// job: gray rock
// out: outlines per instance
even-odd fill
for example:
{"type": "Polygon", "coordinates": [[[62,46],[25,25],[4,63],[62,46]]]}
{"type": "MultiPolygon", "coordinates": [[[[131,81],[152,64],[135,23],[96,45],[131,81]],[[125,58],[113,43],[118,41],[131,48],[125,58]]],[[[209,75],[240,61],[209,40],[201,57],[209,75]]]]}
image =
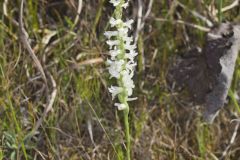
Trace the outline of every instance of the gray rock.
{"type": "Polygon", "coordinates": [[[187,88],[192,96],[194,102],[199,105],[203,105],[205,109],[203,116],[206,121],[211,123],[214,119],[219,111],[224,105],[231,83],[234,71],[235,65],[236,60],[240,49],[240,25],[233,25],[229,23],[222,23],[222,24],[214,28],[207,34],[206,38],[206,42],[202,49],[203,50],[195,48],[188,52],[183,56],[177,59],[176,64],[172,68],[169,73],[168,78],[171,82],[175,82],[178,88],[187,88]]]}
{"type": "MultiPolygon", "coordinates": [[[[224,50],[223,56],[221,56],[219,60],[218,65],[221,69],[221,70],[220,74],[217,74],[216,83],[215,81],[216,85],[212,88],[212,91],[206,95],[204,118],[207,122],[212,123],[217,114],[219,109],[223,107],[227,97],[228,91],[231,85],[233,75],[236,61],[240,47],[240,25],[234,25],[236,26],[232,26],[233,35],[230,37],[228,41],[224,44],[222,45],[231,45],[225,52],[224,50]]],[[[231,25],[229,24],[223,24],[226,25],[231,25]]],[[[220,28],[221,30],[221,25],[220,28]]]]}

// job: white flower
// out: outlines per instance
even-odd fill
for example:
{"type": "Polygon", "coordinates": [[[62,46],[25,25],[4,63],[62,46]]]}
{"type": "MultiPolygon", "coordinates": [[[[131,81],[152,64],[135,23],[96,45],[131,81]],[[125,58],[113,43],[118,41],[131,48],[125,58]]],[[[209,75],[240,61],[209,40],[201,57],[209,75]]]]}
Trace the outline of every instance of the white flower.
{"type": "Polygon", "coordinates": [[[127,42],[131,43],[133,41],[133,37],[128,37],[127,35],[122,37],[125,42],[127,42]]]}
{"type": "Polygon", "coordinates": [[[132,91],[135,86],[133,80],[132,81],[133,73],[133,72],[128,71],[124,70],[123,72],[122,70],[122,76],[123,76],[122,78],[123,84],[127,91],[128,96],[131,96],[132,95],[132,91]]]}
{"type": "MultiPolygon", "coordinates": [[[[138,53],[134,50],[136,49],[136,45],[132,44],[133,42],[133,37],[128,35],[128,33],[131,28],[134,21],[131,19],[124,22],[120,19],[116,19],[112,17],[111,17],[109,22],[111,27],[113,27],[117,29],[118,30],[112,31],[106,31],[104,34],[108,40],[105,42],[109,45],[110,49],[109,53],[110,53],[111,58],[107,60],[108,68],[108,70],[110,74],[110,78],[114,77],[115,78],[117,79],[117,84],[119,84],[119,86],[110,86],[109,91],[112,95],[113,100],[117,95],[120,95],[121,99],[119,99],[121,103],[115,103],[114,105],[118,107],[119,110],[123,110],[127,108],[128,106],[124,103],[126,102],[122,102],[122,98],[127,101],[136,100],[136,98],[129,98],[129,96],[131,96],[133,92],[133,88],[135,87],[134,83],[132,79],[134,74],[134,69],[136,65],[136,62],[134,62],[134,58],[138,53]]],[[[111,2],[116,8],[116,6],[120,7],[125,8],[128,6],[129,0],[126,0],[122,2],[121,0],[110,0],[110,4],[111,2]]]]}
{"type": "Polygon", "coordinates": [[[114,36],[117,36],[119,32],[117,31],[107,31],[103,34],[109,39],[114,36]]]}
{"type": "Polygon", "coordinates": [[[128,7],[129,1],[130,0],[126,0],[128,1],[121,6],[126,9],[128,7]]]}
{"type": "Polygon", "coordinates": [[[126,62],[126,69],[131,71],[132,73],[133,71],[135,66],[137,65],[135,61],[133,64],[130,60],[127,64],[126,62]]]}
{"type": "Polygon", "coordinates": [[[120,73],[122,69],[123,63],[124,65],[124,60],[114,61],[108,59],[107,62],[108,65],[110,65],[108,68],[110,75],[111,73],[111,78],[113,77],[118,78],[120,77],[120,73]]]}
{"type": "Polygon", "coordinates": [[[138,53],[134,50],[130,50],[128,54],[127,52],[125,55],[125,58],[127,58],[131,61],[130,62],[134,63],[134,59],[135,57],[138,53]]]}
{"type": "Polygon", "coordinates": [[[131,25],[132,25],[134,21],[131,19],[123,23],[124,26],[130,29],[131,29],[131,25]]]}
{"type": "Polygon", "coordinates": [[[112,47],[119,44],[119,40],[109,40],[105,42],[109,45],[110,49],[112,49],[112,47]]]}
{"type": "Polygon", "coordinates": [[[119,36],[123,37],[121,36],[126,36],[128,32],[128,28],[123,27],[125,28],[120,28],[118,29],[119,35],[119,36]]]}
{"type": "Polygon", "coordinates": [[[114,104],[118,109],[119,110],[123,110],[127,108],[128,107],[124,104],[120,103],[116,103],[114,104]]]}
{"type": "Polygon", "coordinates": [[[114,50],[110,50],[111,60],[115,60],[118,55],[121,54],[121,50],[115,48],[114,50]]]}
{"type": "MultiPolygon", "coordinates": [[[[118,6],[120,4],[121,0],[110,0],[110,3],[112,3],[114,7],[118,6]]],[[[129,2],[129,0],[127,2],[121,5],[121,7],[125,8],[125,10],[128,6],[129,2]]]]}
{"type": "Polygon", "coordinates": [[[120,19],[118,19],[116,20],[115,18],[111,17],[109,22],[110,22],[111,27],[114,27],[122,23],[124,22],[120,19]]]}
{"type": "Polygon", "coordinates": [[[122,7],[126,9],[128,6],[128,2],[127,2],[123,4],[122,7]]]}
{"type": "Polygon", "coordinates": [[[116,96],[117,95],[123,91],[123,88],[122,87],[114,86],[110,86],[112,87],[108,88],[109,92],[112,93],[112,98],[113,100],[116,96]]]}
{"type": "Polygon", "coordinates": [[[125,49],[131,51],[131,50],[135,50],[136,48],[136,46],[129,43],[126,43],[125,45],[125,49]]]}
{"type": "Polygon", "coordinates": [[[110,0],[110,3],[114,4],[112,5],[115,6],[115,7],[120,4],[121,0],[110,0]]]}

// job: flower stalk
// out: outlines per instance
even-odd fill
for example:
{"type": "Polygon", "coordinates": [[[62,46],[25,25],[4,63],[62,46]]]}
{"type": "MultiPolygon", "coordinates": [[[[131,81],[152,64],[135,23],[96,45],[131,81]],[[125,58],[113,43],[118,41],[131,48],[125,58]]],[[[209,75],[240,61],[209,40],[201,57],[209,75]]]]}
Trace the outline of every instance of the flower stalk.
{"type": "Polygon", "coordinates": [[[132,78],[134,74],[134,69],[137,63],[133,60],[137,54],[136,50],[135,52],[136,47],[133,43],[133,37],[128,36],[128,32],[131,28],[133,20],[128,20],[124,22],[122,19],[123,8],[127,8],[128,4],[128,0],[127,1],[123,0],[110,0],[114,7],[115,7],[114,16],[110,18],[110,24],[111,28],[116,29],[111,31],[106,31],[104,34],[108,39],[106,43],[109,45],[111,58],[107,60],[107,64],[109,65],[108,69],[110,74],[110,78],[115,78],[117,81],[117,86],[110,86],[109,91],[112,95],[112,100],[117,96],[119,103],[114,104],[119,110],[123,110],[126,141],[127,151],[127,159],[130,160],[130,133],[128,116],[129,114],[129,108],[128,101],[134,100],[137,98],[130,98],[131,95],[135,86],[132,78]]]}

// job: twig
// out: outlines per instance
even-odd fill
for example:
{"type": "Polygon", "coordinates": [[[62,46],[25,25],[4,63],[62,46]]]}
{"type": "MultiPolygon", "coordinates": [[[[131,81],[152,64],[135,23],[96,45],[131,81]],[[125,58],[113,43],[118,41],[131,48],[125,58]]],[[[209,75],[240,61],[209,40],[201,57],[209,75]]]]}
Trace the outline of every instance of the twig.
{"type": "Polygon", "coordinates": [[[3,13],[15,26],[19,26],[18,22],[10,17],[9,17],[7,9],[8,1],[9,0],[4,0],[3,5],[3,13]]]}
{"type": "MultiPolygon", "coordinates": [[[[232,9],[232,8],[236,7],[240,5],[240,0],[235,0],[233,3],[228,6],[225,7],[221,9],[221,11],[222,13],[232,9]]],[[[215,14],[216,14],[217,16],[218,12],[217,10],[215,14]]]]}
{"type": "Polygon", "coordinates": [[[78,5],[77,14],[74,21],[74,26],[78,23],[81,12],[82,8],[82,0],[78,0],[78,5]]]}
{"type": "Polygon", "coordinates": [[[77,69],[82,66],[95,64],[99,64],[104,62],[103,58],[95,58],[87,60],[86,60],[79,63],[73,63],[73,68],[76,69],[77,69]]]}
{"type": "MultiPolygon", "coordinates": [[[[136,30],[134,38],[134,45],[136,45],[138,41],[139,35],[139,34],[144,27],[145,23],[145,21],[148,17],[151,12],[153,1],[154,0],[150,0],[149,2],[147,11],[143,17],[143,4],[142,0],[138,0],[138,8],[137,25],[136,30]]],[[[144,49],[141,47],[139,47],[139,51],[141,52],[142,62],[142,67],[143,65],[142,69],[145,70],[145,64],[144,49]]]]}
{"type": "Polygon", "coordinates": [[[87,101],[87,102],[93,113],[96,117],[98,122],[99,122],[99,124],[103,130],[106,135],[106,136],[112,147],[114,151],[118,158],[120,158],[116,149],[109,136],[106,130],[100,120],[100,119],[97,114],[93,107],[89,101],[87,101]]]}
{"type": "MultiPolygon", "coordinates": [[[[24,0],[22,0],[21,3],[20,9],[19,24],[20,35],[20,39],[27,50],[32,58],[37,67],[40,72],[43,79],[46,84],[47,90],[47,94],[48,92],[48,85],[46,76],[43,68],[41,64],[35,54],[29,43],[28,38],[28,34],[24,28],[23,25],[23,10],[24,0]]],[[[57,94],[56,83],[53,77],[49,74],[50,79],[52,84],[53,90],[50,97],[46,99],[48,99],[48,100],[46,108],[44,110],[42,117],[39,119],[38,120],[36,124],[33,128],[31,132],[24,138],[24,141],[27,140],[31,139],[32,135],[33,136],[40,126],[50,110],[51,110],[57,94]]]]}
{"type": "Polygon", "coordinates": [[[231,120],[231,124],[233,122],[240,122],[240,119],[235,119],[231,120]]]}
{"type": "MultiPolygon", "coordinates": [[[[152,5],[153,5],[153,0],[150,0],[148,6],[147,12],[145,14],[143,18],[143,21],[145,21],[150,14],[152,9],[152,5]]],[[[144,22],[143,23],[144,23],[144,22]]]]}
{"type": "Polygon", "coordinates": [[[213,153],[208,150],[207,151],[207,152],[211,158],[213,160],[219,160],[218,157],[215,157],[217,156],[213,154],[215,153],[213,153]]]}
{"type": "Polygon", "coordinates": [[[229,144],[224,151],[220,159],[224,159],[225,155],[226,156],[229,149],[233,144],[237,135],[237,132],[240,125],[240,124],[239,120],[236,125],[233,133],[229,144]]]}
{"type": "Polygon", "coordinates": [[[42,116],[37,122],[33,130],[34,132],[37,131],[37,130],[40,126],[42,123],[42,122],[45,118],[49,111],[52,110],[52,107],[55,100],[57,94],[56,83],[51,74],[50,76],[52,84],[53,90],[51,94],[50,99],[47,106],[46,107],[42,116]]]}
{"type": "Polygon", "coordinates": [[[191,10],[188,8],[183,4],[178,1],[177,0],[177,4],[184,9],[189,12],[194,16],[200,19],[206,23],[208,27],[212,27],[213,25],[213,23],[207,18],[197,12],[193,10],[191,10]]]}
{"type": "MultiPolygon", "coordinates": [[[[17,21],[11,18],[8,14],[7,6],[8,4],[8,0],[4,0],[3,5],[3,15],[7,18],[8,18],[10,22],[12,22],[14,26],[18,27],[19,25],[17,21]]],[[[11,36],[15,39],[13,40],[18,40],[18,37],[13,33],[11,31],[7,25],[1,20],[0,21],[0,25],[2,25],[2,27],[5,31],[6,32],[11,36]]]]}
{"type": "Polygon", "coordinates": [[[209,32],[210,30],[211,29],[203,26],[202,26],[194,24],[187,22],[185,22],[181,20],[171,20],[160,18],[154,18],[156,21],[169,22],[177,24],[181,24],[189,26],[200,30],[205,32],[209,32]]]}
{"type": "Polygon", "coordinates": [[[8,15],[7,12],[7,8],[8,0],[4,0],[3,5],[3,11],[4,15],[8,16],[6,15],[8,15]]]}
{"type": "Polygon", "coordinates": [[[53,89],[53,90],[50,97],[47,105],[46,108],[45,108],[41,118],[39,119],[38,120],[36,124],[33,128],[31,132],[24,138],[24,141],[31,139],[32,137],[41,125],[43,121],[46,117],[49,111],[52,110],[52,107],[54,103],[57,93],[56,83],[53,77],[51,76],[53,75],[49,75],[49,77],[50,77],[53,89]]]}
{"type": "Polygon", "coordinates": [[[46,78],[45,73],[42,66],[40,62],[34,53],[33,49],[32,49],[28,40],[28,34],[24,28],[23,23],[23,10],[24,0],[22,0],[21,3],[20,9],[19,24],[19,29],[20,39],[22,43],[29,53],[30,55],[37,67],[40,72],[43,79],[46,84],[47,88],[48,87],[47,83],[47,79],[46,78]]]}
{"type": "Polygon", "coordinates": [[[5,25],[1,19],[0,21],[0,27],[7,33],[15,40],[18,40],[18,36],[14,33],[12,33],[8,26],[6,24],[5,25]]]}
{"type": "Polygon", "coordinates": [[[141,27],[142,21],[141,23],[142,19],[142,11],[143,13],[142,9],[143,11],[142,0],[138,0],[138,11],[137,20],[137,24],[135,36],[134,43],[136,44],[138,40],[140,29],[141,31],[141,27]]]}
{"type": "Polygon", "coordinates": [[[143,28],[145,24],[145,21],[148,17],[151,12],[153,1],[154,0],[150,0],[149,2],[147,11],[144,16],[142,16],[143,12],[142,14],[143,11],[142,0],[138,0],[139,7],[138,8],[138,14],[137,23],[137,27],[135,35],[134,43],[136,44],[138,40],[139,34],[139,33],[143,28]]]}

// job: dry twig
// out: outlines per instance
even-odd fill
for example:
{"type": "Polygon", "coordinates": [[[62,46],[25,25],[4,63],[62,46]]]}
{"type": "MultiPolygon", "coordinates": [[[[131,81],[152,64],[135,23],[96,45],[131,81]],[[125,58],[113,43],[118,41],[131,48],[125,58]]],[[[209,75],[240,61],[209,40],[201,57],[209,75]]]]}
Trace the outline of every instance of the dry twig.
{"type": "Polygon", "coordinates": [[[233,133],[229,144],[224,151],[221,158],[219,159],[224,159],[226,156],[228,152],[228,151],[233,144],[236,138],[238,129],[239,129],[240,123],[238,120],[233,133]]]}
{"type": "MultiPolygon", "coordinates": [[[[232,9],[232,8],[236,7],[240,5],[240,0],[235,0],[233,3],[228,6],[225,7],[221,9],[221,12],[225,12],[232,9]]],[[[218,12],[217,10],[215,14],[216,14],[217,16],[218,12]]]]}
{"type": "Polygon", "coordinates": [[[191,10],[188,8],[183,4],[178,1],[177,0],[177,4],[184,9],[189,12],[194,16],[195,16],[195,17],[200,19],[206,23],[208,27],[212,27],[213,25],[213,23],[206,17],[205,17],[199,13],[193,10],[191,10]]]}
{"type": "MultiPolygon", "coordinates": [[[[37,67],[40,72],[43,79],[46,84],[47,89],[46,93],[48,93],[48,85],[46,76],[43,68],[41,64],[35,54],[29,43],[28,38],[28,34],[24,28],[23,23],[23,10],[24,0],[21,1],[20,12],[19,21],[20,39],[21,41],[29,53],[37,67]]],[[[46,117],[49,111],[51,110],[57,94],[56,83],[52,75],[49,74],[49,78],[50,78],[53,90],[50,96],[50,97],[47,98],[47,105],[44,110],[42,117],[39,119],[38,120],[36,124],[33,128],[32,131],[23,139],[26,140],[31,139],[32,135],[33,137],[35,133],[41,125],[43,121],[46,117]]]]}
{"type": "Polygon", "coordinates": [[[82,0],[78,0],[78,5],[77,14],[74,21],[74,26],[78,23],[81,12],[82,8],[82,0]]]}
{"type": "Polygon", "coordinates": [[[198,29],[205,32],[209,32],[210,30],[211,29],[203,26],[202,26],[187,22],[185,22],[181,20],[172,20],[174,21],[162,18],[153,18],[157,21],[166,22],[170,22],[176,24],[181,24],[192,27],[196,29],[198,29]]]}
{"type": "Polygon", "coordinates": [[[43,121],[46,117],[49,111],[52,110],[53,104],[55,100],[57,93],[56,83],[53,77],[51,76],[53,75],[49,75],[49,77],[50,77],[53,89],[53,90],[49,99],[47,106],[45,108],[41,118],[39,119],[38,120],[36,124],[33,128],[31,132],[24,138],[24,140],[28,140],[32,138],[32,136],[34,136],[36,132],[41,125],[43,121]]]}
{"type": "Polygon", "coordinates": [[[145,24],[145,21],[148,17],[151,12],[152,8],[153,0],[150,0],[149,2],[147,11],[143,17],[143,4],[142,0],[138,0],[138,14],[137,23],[137,27],[135,35],[134,43],[136,44],[138,40],[139,34],[143,28],[145,24]]]}
{"type": "Polygon", "coordinates": [[[42,66],[40,62],[34,52],[30,45],[29,41],[28,40],[28,34],[25,29],[23,23],[23,10],[24,0],[22,0],[21,3],[20,9],[19,24],[19,29],[20,39],[23,45],[27,50],[37,67],[40,72],[43,79],[46,84],[46,85],[48,88],[46,76],[42,66]]]}
{"type": "Polygon", "coordinates": [[[14,19],[13,19],[8,15],[7,6],[9,1],[8,0],[4,0],[3,5],[3,12],[4,16],[6,16],[15,26],[19,26],[18,22],[14,19]]]}

